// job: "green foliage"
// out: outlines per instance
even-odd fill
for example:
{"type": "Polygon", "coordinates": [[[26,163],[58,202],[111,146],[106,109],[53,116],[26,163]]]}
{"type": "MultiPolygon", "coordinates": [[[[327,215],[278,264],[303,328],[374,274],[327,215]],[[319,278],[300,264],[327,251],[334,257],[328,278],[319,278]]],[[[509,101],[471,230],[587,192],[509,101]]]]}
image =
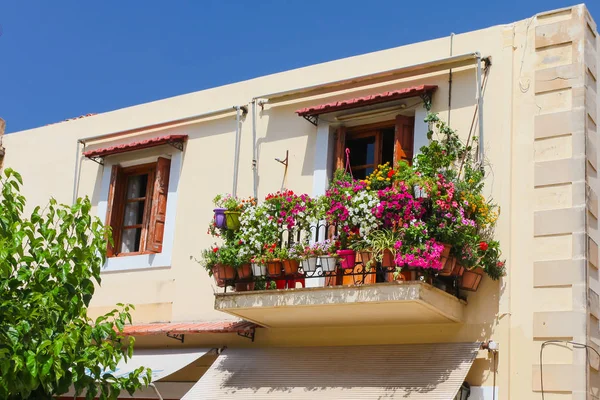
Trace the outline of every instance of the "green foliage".
{"type": "Polygon", "coordinates": [[[415,170],[423,176],[428,177],[433,177],[440,173],[444,173],[448,178],[453,179],[460,173],[461,165],[464,161],[471,162],[471,146],[462,143],[457,133],[451,128],[435,113],[429,113],[425,119],[429,126],[429,130],[427,136],[430,142],[427,146],[423,146],[420,150],[420,154],[416,155],[415,166],[415,170]]]}
{"type": "Polygon", "coordinates": [[[0,184],[0,398],[12,400],[25,399],[48,399],[65,393],[73,386],[77,394],[87,398],[116,399],[121,389],[130,393],[149,383],[150,371],[141,367],[128,376],[116,377],[104,371],[113,371],[119,361],[131,357],[133,350],[133,337],[127,343],[122,332],[125,323],[131,322],[130,310],[133,306],[123,305],[94,321],[87,317],[87,308],[94,293],[94,285],[100,283],[100,271],[105,259],[107,231],[99,220],[90,216],[91,205],[89,199],[80,199],[72,206],[61,205],[52,199],[44,210],[37,206],[28,218],[24,215],[25,199],[19,192],[22,180],[18,173],[7,168],[0,184]]]}

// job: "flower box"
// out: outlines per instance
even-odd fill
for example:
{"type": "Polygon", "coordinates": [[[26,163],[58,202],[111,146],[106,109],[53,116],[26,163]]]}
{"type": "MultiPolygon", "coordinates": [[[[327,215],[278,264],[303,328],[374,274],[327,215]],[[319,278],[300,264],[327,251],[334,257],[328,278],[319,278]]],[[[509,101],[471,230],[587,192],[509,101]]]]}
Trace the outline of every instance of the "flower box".
{"type": "Polygon", "coordinates": [[[252,275],[252,269],[250,264],[246,263],[247,264],[242,264],[238,270],[238,275],[239,279],[246,279],[251,277],[252,275]]]}
{"type": "Polygon", "coordinates": [[[282,273],[282,264],[280,260],[274,260],[266,262],[267,271],[267,275],[271,277],[277,277],[281,275],[282,273]]]}
{"type": "Polygon", "coordinates": [[[225,287],[226,281],[235,279],[236,275],[236,271],[234,267],[228,265],[218,264],[214,266],[213,275],[217,284],[217,286],[221,287],[225,287]]]}
{"type": "Polygon", "coordinates": [[[471,291],[477,291],[482,279],[484,274],[484,270],[479,267],[470,270],[466,269],[463,274],[459,284],[460,289],[471,291]]]}
{"type": "Polygon", "coordinates": [[[286,275],[295,275],[298,273],[299,267],[299,261],[297,260],[293,260],[289,259],[287,260],[282,260],[283,268],[285,276],[286,275]]]}

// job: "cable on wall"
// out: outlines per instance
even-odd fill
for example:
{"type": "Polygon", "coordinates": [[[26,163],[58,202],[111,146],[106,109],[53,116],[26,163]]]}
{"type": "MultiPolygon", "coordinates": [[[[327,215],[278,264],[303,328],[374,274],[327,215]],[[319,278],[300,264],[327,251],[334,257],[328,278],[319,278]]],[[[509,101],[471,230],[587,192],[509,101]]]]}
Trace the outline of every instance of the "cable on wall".
{"type": "Polygon", "coordinates": [[[600,359],[600,353],[593,347],[586,344],[571,341],[563,340],[549,340],[542,343],[540,349],[540,387],[542,398],[542,400],[545,400],[545,395],[543,383],[543,351],[546,346],[550,344],[563,344],[568,345],[568,344],[572,345],[574,349],[586,349],[586,354],[590,349],[597,354],[600,359]]]}

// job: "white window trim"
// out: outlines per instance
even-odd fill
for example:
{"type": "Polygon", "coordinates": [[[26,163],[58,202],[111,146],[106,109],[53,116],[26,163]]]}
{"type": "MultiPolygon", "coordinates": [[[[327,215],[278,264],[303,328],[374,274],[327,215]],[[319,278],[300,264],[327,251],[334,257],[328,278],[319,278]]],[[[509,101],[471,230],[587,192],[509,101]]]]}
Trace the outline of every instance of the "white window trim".
{"type": "MultiPolygon", "coordinates": [[[[182,152],[178,151],[170,154],[171,158],[171,164],[169,176],[169,181],[162,252],[160,253],[118,257],[111,257],[107,259],[102,272],[132,271],[133,270],[163,268],[171,266],[174,237],[177,195],[178,187],[180,176],[182,160],[182,152]]],[[[105,221],[107,210],[108,196],[111,178],[112,166],[117,163],[106,160],[104,167],[101,186],[100,198],[97,209],[97,214],[101,221],[105,221]]],[[[151,162],[153,161],[146,158],[134,162],[120,163],[123,165],[129,166],[151,162]]],[[[154,161],[158,157],[153,157],[154,161]]]]}
{"type": "Polygon", "coordinates": [[[498,399],[499,394],[498,387],[488,386],[471,386],[471,394],[468,400],[489,400],[498,399]]]}

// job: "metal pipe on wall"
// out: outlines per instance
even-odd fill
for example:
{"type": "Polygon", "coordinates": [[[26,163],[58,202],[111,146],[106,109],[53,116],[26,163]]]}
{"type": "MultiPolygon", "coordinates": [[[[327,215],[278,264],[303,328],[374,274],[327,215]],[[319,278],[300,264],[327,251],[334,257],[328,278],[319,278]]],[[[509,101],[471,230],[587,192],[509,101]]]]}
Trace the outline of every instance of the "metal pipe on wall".
{"type": "Polygon", "coordinates": [[[257,189],[258,182],[257,167],[257,143],[256,120],[257,116],[256,111],[256,105],[257,99],[253,99],[252,102],[252,151],[253,153],[252,158],[253,180],[253,196],[256,200],[258,198],[257,189]]]}
{"type": "Polygon", "coordinates": [[[476,53],[477,57],[476,70],[477,91],[476,95],[477,97],[478,117],[478,126],[479,130],[478,145],[479,146],[478,159],[479,165],[482,166],[484,161],[485,152],[484,151],[484,140],[483,117],[483,98],[482,75],[482,70],[481,66],[482,58],[480,53],[476,53]]]}
{"type": "Polygon", "coordinates": [[[234,166],[233,183],[232,194],[233,198],[237,196],[238,170],[239,172],[239,161],[240,153],[239,155],[240,141],[240,123],[241,115],[240,117],[241,110],[241,106],[236,106],[236,118],[235,143],[234,166]]]}

